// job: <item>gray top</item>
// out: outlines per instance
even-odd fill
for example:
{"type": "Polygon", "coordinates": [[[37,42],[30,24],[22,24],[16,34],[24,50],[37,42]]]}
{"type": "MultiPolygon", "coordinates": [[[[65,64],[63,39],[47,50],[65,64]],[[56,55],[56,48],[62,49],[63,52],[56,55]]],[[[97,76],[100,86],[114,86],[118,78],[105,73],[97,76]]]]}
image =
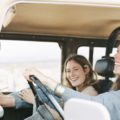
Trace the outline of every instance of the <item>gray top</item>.
{"type": "Polygon", "coordinates": [[[107,92],[96,96],[92,96],[86,95],[82,93],[78,92],[68,88],[67,87],[62,95],[62,99],[63,97],[64,101],[66,101],[71,98],[79,98],[88,100],[93,101],[99,102],[100,103],[104,105],[108,110],[111,116],[111,120],[120,120],[120,90],[116,91],[107,92]]]}

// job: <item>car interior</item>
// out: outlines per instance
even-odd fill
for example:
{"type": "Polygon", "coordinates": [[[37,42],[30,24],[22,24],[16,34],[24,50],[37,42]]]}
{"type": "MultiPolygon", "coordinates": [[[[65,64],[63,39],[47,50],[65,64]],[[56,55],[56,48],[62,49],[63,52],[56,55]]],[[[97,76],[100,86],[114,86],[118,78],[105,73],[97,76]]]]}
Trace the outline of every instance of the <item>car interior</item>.
{"type": "MultiPolygon", "coordinates": [[[[61,83],[63,83],[62,76],[64,63],[69,54],[78,54],[78,49],[83,47],[88,48],[88,58],[92,65],[96,64],[94,68],[100,77],[101,81],[99,83],[101,87],[95,89],[99,89],[99,93],[103,93],[109,91],[114,81],[110,79],[115,79],[115,76],[113,73],[114,65],[114,59],[111,55],[113,51],[117,46],[120,41],[120,36],[119,38],[120,30],[120,2],[111,0],[103,0],[99,1],[93,0],[89,1],[89,0],[36,0],[1,0],[0,3],[0,50],[2,50],[1,41],[13,41],[32,42],[43,43],[41,42],[48,43],[46,42],[52,43],[56,43],[60,50],[60,74],[59,78],[61,83]],[[96,52],[99,57],[95,62],[95,56],[96,48],[100,48],[105,49],[102,56],[99,56],[100,52],[96,52]]],[[[4,116],[0,120],[23,120],[28,117],[32,115],[32,109],[22,108],[21,109],[9,108],[5,107],[4,110],[4,116]]],[[[48,54],[52,56],[54,51],[50,50],[48,54]]],[[[79,53],[85,55],[86,49],[79,53]]],[[[47,67],[48,71],[51,71],[52,67],[51,68],[47,67]]],[[[8,92],[4,92],[4,94],[8,94],[8,92]]],[[[109,120],[108,118],[104,120],[109,120]]],[[[18,48],[14,49],[17,50],[18,48]]],[[[9,54],[6,55],[10,56],[9,54]]],[[[29,49],[28,52],[29,54],[29,49]]]]}

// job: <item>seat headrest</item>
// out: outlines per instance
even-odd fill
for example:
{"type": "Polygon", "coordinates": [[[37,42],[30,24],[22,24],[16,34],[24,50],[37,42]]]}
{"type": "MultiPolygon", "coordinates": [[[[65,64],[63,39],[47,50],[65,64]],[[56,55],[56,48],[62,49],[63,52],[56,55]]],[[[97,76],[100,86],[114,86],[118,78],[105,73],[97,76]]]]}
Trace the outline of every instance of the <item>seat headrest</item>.
{"type": "Polygon", "coordinates": [[[98,59],[95,65],[95,70],[98,74],[99,75],[103,76],[104,77],[114,77],[113,68],[114,70],[114,58],[113,57],[109,57],[103,56],[105,57],[101,57],[103,58],[99,60],[98,59]]]}

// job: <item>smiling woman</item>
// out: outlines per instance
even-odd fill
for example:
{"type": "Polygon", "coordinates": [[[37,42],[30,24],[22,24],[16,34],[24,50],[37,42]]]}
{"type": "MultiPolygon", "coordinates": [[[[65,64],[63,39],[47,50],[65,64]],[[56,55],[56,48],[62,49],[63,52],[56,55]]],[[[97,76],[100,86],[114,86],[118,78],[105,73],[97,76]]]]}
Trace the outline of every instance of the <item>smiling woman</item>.
{"type": "MultiPolygon", "coordinates": [[[[56,81],[60,83],[65,82],[60,78],[62,78],[64,63],[67,57],[71,54],[79,54],[87,57],[94,68],[95,61],[105,55],[105,57],[109,57],[112,52],[113,48],[117,46],[118,43],[120,43],[120,36],[116,37],[120,32],[120,1],[116,0],[98,0],[100,1],[92,0],[0,0],[0,37],[1,41],[0,58],[0,86],[3,91],[7,87],[10,89],[6,91],[19,91],[24,88],[28,87],[27,80],[25,84],[25,79],[23,76],[23,72],[26,67],[34,67],[38,69],[56,81]],[[117,42],[111,41],[110,42],[109,37],[112,32],[116,34],[112,36],[112,40],[116,39],[117,42]],[[11,11],[15,14],[11,17],[11,11]],[[5,25],[7,19],[9,23],[5,25]],[[10,86],[5,86],[7,82],[10,86]],[[81,49],[83,46],[85,49],[81,49]],[[100,50],[97,49],[100,48],[100,50]]],[[[75,60],[71,60],[67,62],[65,70],[66,77],[70,86],[79,91],[85,92],[85,86],[87,92],[95,90],[92,85],[95,83],[93,77],[89,76],[89,72],[91,71],[89,64],[80,64],[75,60]]],[[[5,119],[7,115],[7,120],[22,120],[21,110],[18,118],[15,108],[15,113],[12,114],[8,111],[9,114],[5,115],[5,119]]],[[[48,82],[47,86],[52,88],[53,91],[57,84],[51,83],[51,78],[48,82]]],[[[116,109],[115,110],[113,120],[119,120],[120,118],[119,114],[116,109]]],[[[111,98],[109,101],[107,96],[106,103],[110,102],[113,103],[111,98]]],[[[105,81],[111,77],[108,74],[105,81]]],[[[39,80],[44,81],[44,76],[39,80]]],[[[116,102],[116,107],[120,104],[116,102]]],[[[58,87],[59,89],[61,85],[59,83],[58,87]]],[[[7,99],[9,103],[10,103],[10,99],[7,99]]],[[[107,105],[108,109],[109,107],[108,103],[107,105]]],[[[113,108],[117,108],[113,106],[113,108]]]]}
{"type": "Polygon", "coordinates": [[[68,87],[72,88],[78,91],[82,92],[86,94],[93,95],[93,96],[98,94],[97,90],[92,86],[97,82],[97,74],[94,72],[90,63],[85,57],[81,55],[77,55],[73,54],[74,55],[70,55],[66,60],[64,66],[64,76],[63,85],[67,86],[68,87]]]}

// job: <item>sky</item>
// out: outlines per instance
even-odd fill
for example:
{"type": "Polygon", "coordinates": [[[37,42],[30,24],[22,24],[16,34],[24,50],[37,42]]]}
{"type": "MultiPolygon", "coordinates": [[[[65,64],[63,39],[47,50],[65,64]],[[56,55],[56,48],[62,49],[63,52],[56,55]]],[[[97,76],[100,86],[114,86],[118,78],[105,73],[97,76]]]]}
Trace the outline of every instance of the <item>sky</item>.
{"type": "Polygon", "coordinates": [[[18,41],[8,41],[4,40],[6,41],[1,41],[0,46],[0,62],[18,62],[29,61],[44,60],[42,61],[47,60],[56,60],[60,59],[60,49],[57,43],[35,42],[18,41]]]}

